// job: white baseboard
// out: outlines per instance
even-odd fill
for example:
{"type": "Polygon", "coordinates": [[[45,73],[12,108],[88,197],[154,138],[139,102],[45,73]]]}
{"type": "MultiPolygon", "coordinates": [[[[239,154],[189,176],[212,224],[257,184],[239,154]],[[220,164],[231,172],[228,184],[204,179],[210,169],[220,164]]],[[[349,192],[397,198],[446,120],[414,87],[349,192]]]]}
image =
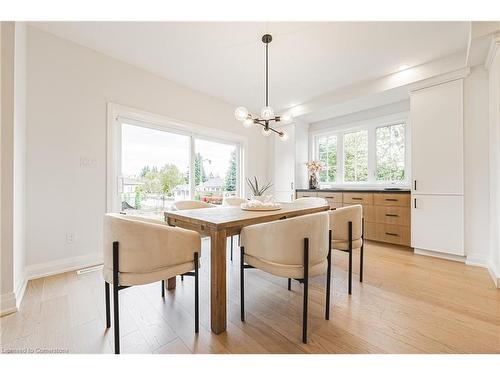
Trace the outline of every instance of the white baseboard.
{"type": "Polygon", "coordinates": [[[27,279],[30,280],[44,277],[66,272],[73,271],[78,269],[97,265],[103,263],[102,253],[94,253],[92,254],[62,259],[49,262],[31,265],[27,266],[26,271],[27,279]]]}
{"type": "Polygon", "coordinates": [[[11,292],[0,295],[0,316],[2,316],[13,313],[19,310],[16,304],[16,298],[14,292],[11,292]]]}
{"type": "Polygon", "coordinates": [[[461,256],[450,254],[438,252],[427,250],[422,249],[414,248],[414,253],[420,255],[428,256],[438,258],[455,261],[465,263],[466,259],[465,260],[465,256],[461,256]]]}
{"type": "Polygon", "coordinates": [[[488,267],[487,267],[491,277],[492,278],[494,283],[497,288],[500,288],[500,272],[491,261],[488,263],[488,267]]]}
{"type": "Polygon", "coordinates": [[[484,268],[488,268],[488,260],[480,257],[468,256],[466,256],[465,264],[473,266],[483,267],[484,268]]]}
{"type": "Polygon", "coordinates": [[[16,303],[18,310],[20,306],[27,286],[28,280],[28,279],[25,274],[22,279],[17,284],[14,291],[15,295],[16,303]]]}

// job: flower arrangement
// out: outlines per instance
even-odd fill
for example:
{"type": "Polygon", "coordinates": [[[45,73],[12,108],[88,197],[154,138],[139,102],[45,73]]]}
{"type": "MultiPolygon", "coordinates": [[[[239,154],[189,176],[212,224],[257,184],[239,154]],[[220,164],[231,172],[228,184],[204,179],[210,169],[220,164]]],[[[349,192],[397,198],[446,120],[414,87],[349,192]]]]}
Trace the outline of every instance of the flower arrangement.
{"type": "Polygon", "coordinates": [[[306,165],[310,173],[316,173],[321,171],[324,170],[325,167],[323,162],[316,161],[312,160],[314,161],[307,162],[306,165]]]}

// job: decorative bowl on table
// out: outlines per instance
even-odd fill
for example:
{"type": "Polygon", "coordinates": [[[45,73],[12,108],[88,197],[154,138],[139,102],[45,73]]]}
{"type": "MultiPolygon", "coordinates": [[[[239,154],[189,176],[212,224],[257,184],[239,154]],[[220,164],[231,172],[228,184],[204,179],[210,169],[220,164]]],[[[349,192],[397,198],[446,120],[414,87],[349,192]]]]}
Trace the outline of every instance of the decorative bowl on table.
{"type": "Polygon", "coordinates": [[[269,196],[260,196],[254,197],[249,201],[241,204],[240,206],[242,210],[251,211],[269,211],[280,210],[281,206],[279,203],[275,202],[272,196],[268,195],[269,196]],[[258,197],[260,199],[254,199],[258,197]]]}

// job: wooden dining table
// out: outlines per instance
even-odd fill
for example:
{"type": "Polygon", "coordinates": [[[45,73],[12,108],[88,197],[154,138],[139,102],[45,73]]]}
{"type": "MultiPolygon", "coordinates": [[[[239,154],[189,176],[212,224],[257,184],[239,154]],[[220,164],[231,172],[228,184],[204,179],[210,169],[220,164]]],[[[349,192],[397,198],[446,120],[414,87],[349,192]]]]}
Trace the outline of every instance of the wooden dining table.
{"type": "MultiPolygon", "coordinates": [[[[237,206],[221,206],[209,208],[164,212],[165,218],[169,225],[193,230],[205,236],[209,236],[211,240],[210,269],[211,328],[212,332],[219,334],[226,331],[227,312],[226,291],[226,247],[227,237],[239,234],[242,228],[246,226],[330,210],[329,204],[321,205],[308,202],[292,202],[290,203],[281,203],[281,209],[274,211],[246,211],[237,206]]],[[[169,290],[175,288],[175,278],[168,281],[169,290]]]]}

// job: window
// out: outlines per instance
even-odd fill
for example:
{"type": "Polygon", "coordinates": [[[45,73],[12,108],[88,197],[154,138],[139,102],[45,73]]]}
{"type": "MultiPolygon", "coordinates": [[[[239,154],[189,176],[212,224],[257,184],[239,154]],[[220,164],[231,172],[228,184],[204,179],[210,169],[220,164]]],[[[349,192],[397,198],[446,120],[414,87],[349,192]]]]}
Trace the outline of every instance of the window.
{"type": "Polygon", "coordinates": [[[108,108],[110,114],[108,124],[108,151],[107,192],[108,212],[126,212],[162,218],[163,211],[170,210],[175,201],[192,199],[196,199],[215,204],[221,204],[224,196],[241,195],[241,164],[244,140],[240,137],[221,131],[215,131],[200,126],[182,123],[161,116],[136,111],[132,109],[109,103],[108,108]]]}
{"type": "Polygon", "coordinates": [[[318,138],[318,150],[319,160],[324,163],[325,169],[320,172],[320,182],[335,182],[337,175],[337,136],[332,135],[318,138]]]}
{"type": "Polygon", "coordinates": [[[376,130],[376,175],[377,181],[403,181],[405,178],[405,128],[404,124],[395,124],[393,125],[378,127],[376,130]]]}
{"type": "Polygon", "coordinates": [[[346,133],[344,136],[344,182],[364,182],[368,181],[368,133],[366,130],[356,131],[357,132],[346,133]]]}
{"type": "Polygon", "coordinates": [[[408,183],[407,179],[409,175],[408,144],[408,132],[406,120],[402,120],[400,116],[391,116],[381,120],[367,122],[350,127],[344,126],[338,130],[316,134],[312,138],[314,152],[312,159],[320,161],[326,166],[319,174],[320,183],[327,184],[371,184],[388,185],[399,184],[404,185],[408,183]],[[391,121],[383,121],[391,118],[391,121]]]}

